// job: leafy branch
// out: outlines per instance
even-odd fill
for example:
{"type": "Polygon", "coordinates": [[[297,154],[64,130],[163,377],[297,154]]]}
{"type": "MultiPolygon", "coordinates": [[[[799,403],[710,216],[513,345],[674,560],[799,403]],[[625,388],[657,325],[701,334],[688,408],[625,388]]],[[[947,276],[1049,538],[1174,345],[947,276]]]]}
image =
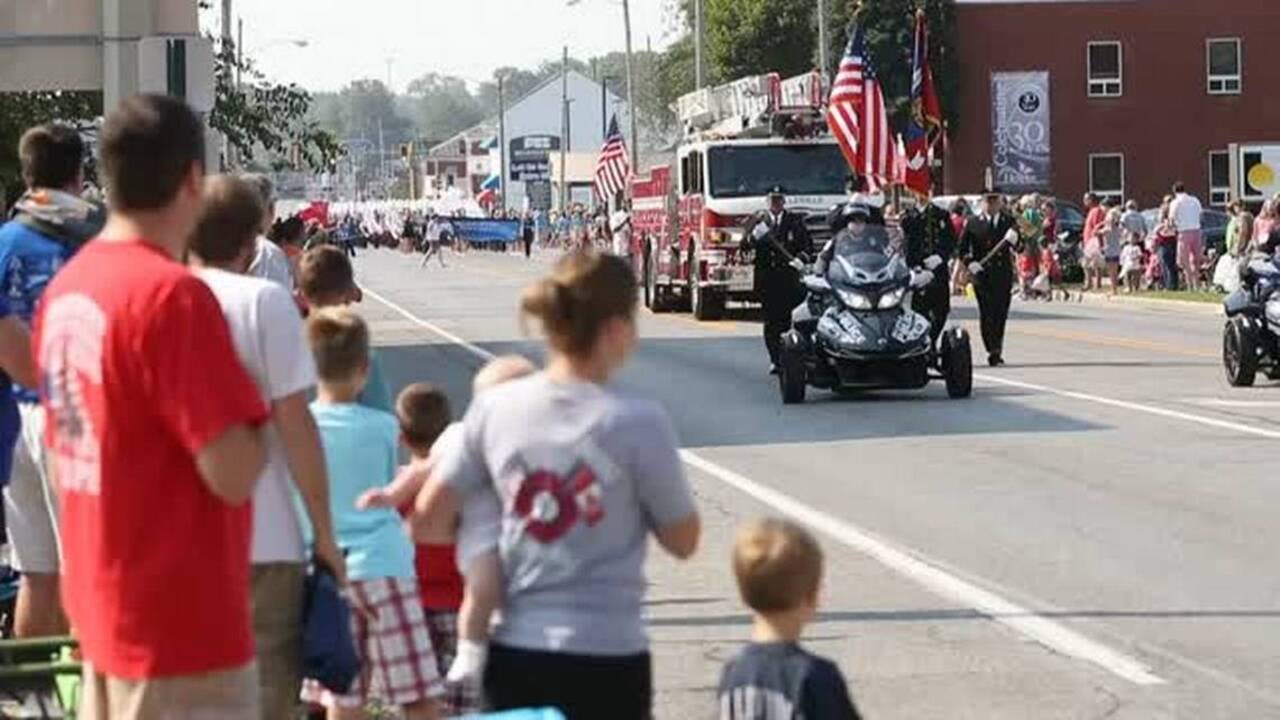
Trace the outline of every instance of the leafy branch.
{"type": "Polygon", "coordinates": [[[337,138],[308,117],[312,96],[296,84],[277,84],[269,82],[249,58],[241,58],[232,42],[218,42],[215,57],[215,106],[209,117],[210,126],[224,135],[238,156],[247,163],[265,155],[272,169],[282,169],[296,163],[318,172],[330,169],[343,152],[337,138]]]}

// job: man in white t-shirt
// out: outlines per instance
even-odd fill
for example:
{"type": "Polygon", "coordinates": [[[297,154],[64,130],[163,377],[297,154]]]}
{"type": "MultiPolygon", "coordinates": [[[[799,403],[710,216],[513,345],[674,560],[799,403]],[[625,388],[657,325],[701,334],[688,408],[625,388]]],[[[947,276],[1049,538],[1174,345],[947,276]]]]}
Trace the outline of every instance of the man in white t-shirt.
{"type": "Polygon", "coordinates": [[[1185,286],[1188,290],[1195,291],[1200,289],[1200,268],[1203,263],[1204,245],[1201,227],[1202,204],[1196,197],[1187,193],[1183,184],[1179,182],[1173,185],[1174,199],[1170,207],[1170,212],[1177,231],[1177,258],[1178,266],[1184,278],[1185,286]]]}
{"type": "Polygon", "coordinates": [[[274,222],[275,212],[275,200],[273,183],[266,175],[251,173],[242,177],[257,190],[264,209],[261,226],[255,239],[254,250],[249,267],[249,273],[254,276],[275,281],[291,291],[296,287],[292,268],[287,256],[282,249],[265,236],[270,230],[274,222]]]}
{"type": "Polygon", "coordinates": [[[302,521],[294,503],[293,490],[295,486],[306,512],[316,561],[330,567],[340,579],[344,577],[344,562],[335,540],[329,503],[329,484],[319,433],[307,402],[317,377],[314,362],[305,338],[302,320],[289,292],[277,283],[246,274],[254,251],[254,241],[263,209],[257,190],[246,180],[224,175],[207,180],[202,214],[191,243],[192,262],[200,278],[209,286],[221,306],[240,359],[271,409],[272,423],[263,430],[269,455],[253,497],[252,569],[251,584],[253,618],[263,717],[294,717],[301,681],[302,600],[307,558],[302,521]]]}

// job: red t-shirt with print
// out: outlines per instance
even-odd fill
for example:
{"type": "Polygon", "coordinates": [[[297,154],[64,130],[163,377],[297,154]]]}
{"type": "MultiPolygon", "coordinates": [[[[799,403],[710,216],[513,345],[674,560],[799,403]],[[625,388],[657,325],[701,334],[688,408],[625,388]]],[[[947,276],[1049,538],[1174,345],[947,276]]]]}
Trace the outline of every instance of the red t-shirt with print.
{"type": "Polygon", "coordinates": [[[85,247],[59,272],[46,291],[36,322],[34,342],[42,378],[42,401],[47,412],[47,441],[55,462],[61,512],[64,604],[88,662],[106,675],[130,680],[201,673],[243,666],[254,657],[249,608],[250,503],[230,507],[209,491],[196,468],[195,453],[235,425],[262,423],[268,413],[254,385],[239,362],[218,303],[205,284],[150,243],[94,241],[85,247]]]}

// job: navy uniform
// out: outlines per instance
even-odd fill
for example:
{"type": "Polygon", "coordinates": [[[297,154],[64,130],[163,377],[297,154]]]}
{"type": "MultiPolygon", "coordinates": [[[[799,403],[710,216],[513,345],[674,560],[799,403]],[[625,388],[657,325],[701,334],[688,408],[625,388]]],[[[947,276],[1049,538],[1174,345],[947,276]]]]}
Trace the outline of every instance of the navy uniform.
{"type": "Polygon", "coordinates": [[[774,187],[769,194],[770,208],[757,216],[744,237],[741,248],[755,252],[754,285],[763,305],[764,315],[764,339],[772,366],[770,372],[776,372],[781,344],[781,336],[789,330],[792,310],[805,297],[796,265],[803,263],[812,251],[812,241],[805,224],[803,215],[785,211],[785,193],[780,187],[774,187]]]}
{"type": "Polygon", "coordinates": [[[1010,307],[1014,277],[1014,258],[1021,245],[1021,238],[1001,245],[1002,240],[1012,232],[1017,237],[1017,221],[1003,209],[1000,195],[987,194],[984,198],[984,204],[980,213],[969,218],[960,239],[959,256],[969,266],[972,273],[980,316],[981,334],[991,367],[1003,365],[1003,342],[1010,307]],[[994,250],[994,254],[980,267],[975,267],[994,250]]]}
{"type": "Polygon", "coordinates": [[[927,201],[923,210],[912,208],[903,213],[900,222],[903,238],[905,259],[910,267],[923,267],[933,273],[934,279],[930,284],[916,293],[913,303],[914,309],[929,318],[931,325],[931,337],[935,345],[945,327],[951,308],[950,293],[947,274],[950,261],[956,250],[957,239],[948,213],[927,201]]]}

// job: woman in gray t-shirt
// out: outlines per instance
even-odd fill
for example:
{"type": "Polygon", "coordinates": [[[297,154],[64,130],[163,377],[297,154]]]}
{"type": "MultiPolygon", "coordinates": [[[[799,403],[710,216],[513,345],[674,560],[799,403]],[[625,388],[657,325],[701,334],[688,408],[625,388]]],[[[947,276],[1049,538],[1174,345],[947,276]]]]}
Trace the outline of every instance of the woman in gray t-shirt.
{"type": "Polygon", "coordinates": [[[688,558],[697,546],[700,524],[669,419],[658,403],[630,397],[608,384],[610,379],[626,362],[636,344],[637,285],[630,265],[615,256],[579,253],[564,258],[550,275],[524,293],[522,313],[540,322],[547,338],[549,359],[545,372],[495,388],[476,398],[465,418],[463,448],[440,461],[439,476],[465,507],[470,494],[496,492],[503,509],[498,542],[504,580],[503,606],[488,655],[484,692],[496,710],[543,706],[559,707],[570,718],[648,718],[651,714],[651,663],[642,615],[645,554],[650,533],[673,557],[688,558]]]}

